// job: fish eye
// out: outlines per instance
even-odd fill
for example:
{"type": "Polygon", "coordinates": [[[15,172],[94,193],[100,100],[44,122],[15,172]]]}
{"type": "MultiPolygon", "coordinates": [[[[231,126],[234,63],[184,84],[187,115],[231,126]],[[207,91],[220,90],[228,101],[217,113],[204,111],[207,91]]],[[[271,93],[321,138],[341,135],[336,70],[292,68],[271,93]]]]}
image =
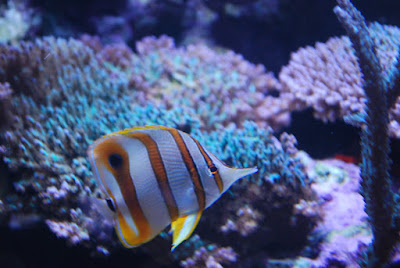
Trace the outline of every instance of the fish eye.
{"type": "Polygon", "coordinates": [[[111,211],[116,212],[116,210],[113,200],[109,198],[110,199],[106,199],[107,206],[108,206],[111,211]]]}
{"type": "Polygon", "coordinates": [[[217,171],[217,167],[213,165],[214,166],[210,166],[209,169],[212,174],[215,174],[217,171]]]}
{"type": "Polygon", "coordinates": [[[121,167],[123,162],[122,156],[118,154],[111,154],[108,159],[110,165],[113,169],[117,169],[121,167]]]}

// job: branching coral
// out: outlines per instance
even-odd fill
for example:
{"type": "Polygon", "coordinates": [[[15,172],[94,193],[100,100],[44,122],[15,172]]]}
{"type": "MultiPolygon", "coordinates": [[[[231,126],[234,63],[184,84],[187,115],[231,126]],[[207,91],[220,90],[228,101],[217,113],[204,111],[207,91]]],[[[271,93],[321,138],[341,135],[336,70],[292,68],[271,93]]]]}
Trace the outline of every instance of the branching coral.
{"type": "Polygon", "coordinates": [[[118,71],[118,67],[107,67],[96,57],[91,49],[78,41],[72,40],[68,42],[64,40],[48,38],[44,40],[38,40],[34,43],[25,43],[25,47],[31,48],[27,51],[15,49],[11,46],[3,46],[5,53],[13,49],[14,54],[8,57],[3,57],[6,72],[11,81],[19,90],[26,89],[13,98],[10,109],[13,115],[13,121],[9,128],[1,134],[5,150],[3,157],[4,161],[13,173],[14,193],[4,212],[18,213],[23,207],[26,212],[34,212],[52,221],[74,222],[70,210],[79,206],[78,196],[90,194],[96,186],[92,177],[86,157],[86,147],[94,140],[104,134],[137,125],[147,124],[176,126],[181,123],[190,125],[193,120],[186,117],[179,111],[156,109],[152,106],[143,107],[135,106],[133,100],[134,96],[127,94],[128,79],[124,72],[118,71]],[[51,51],[53,59],[49,59],[49,64],[39,59],[21,71],[12,72],[15,60],[23,58],[19,63],[36,56],[37,51],[51,51]],[[74,57],[70,54],[78,46],[83,54],[74,57]],[[24,82],[26,88],[17,83],[24,82]],[[42,89],[38,84],[47,86],[42,89]]]}
{"type": "Polygon", "coordinates": [[[232,248],[228,247],[218,247],[215,245],[209,245],[206,247],[202,247],[194,252],[193,257],[185,259],[186,260],[181,261],[181,266],[185,268],[196,268],[198,267],[217,268],[221,267],[222,268],[224,263],[234,263],[237,259],[237,255],[232,248]]]}
{"type": "Polygon", "coordinates": [[[361,174],[362,179],[361,183],[363,196],[366,204],[366,209],[372,229],[373,237],[372,245],[365,260],[366,267],[380,267],[389,262],[394,247],[399,240],[399,230],[398,217],[395,212],[395,197],[389,172],[390,161],[389,156],[389,136],[388,132],[389,108],[400,93],[399,74],[400,62],[400,56],[397,51],[394,59],[396,72],[383,68],[387,67],[379,61],[378,44],[368,29],[364,18],[358,10],[351,4],[350,0],[338,0],[338,5],[334,11],[348,34],[356,53],[364,81],[362,87],[367,100],[365,110],[365,127],[362,132],[361,141],[361,153],[362,157],[361,174]]]}
{"type": "Polygon", "coordinates": [[[210,8],[226,16],[235,17],[233,18],[249,17],[253,19],[262,20],[272,20],[270,19],[279,15],[281,4],[286,2],[285,1],[277,0],[259,0],[243,1],[218,0],[214,1],[204,1],[210,8]]]}
{"type": "MultiPolygon", "coordinates": [[[[95,67],[103,68],[102,74],[111,74],[111,71],[101,67],[101,64],[96,59],[92,50],[81,42],[77,40],[56,39],[51,37],[41,39],[37,39],[32,42],[21,42],[14,46],[6,45],[0,45],[0,53],[2,56],[0,59],[0,81],[9,83],[15,93],[31,96],[35,102],[43,103],[46,98],[55,103],[64,97],[62,89],[67,86],[73,86],[66,83],[71,79],[76,83],[86,83],[83,80],[85,76],[81,76],[74,74],[75,71],[79,73],[90,72],[95,73],[95,67]],[[53,89],[58,89],[60,90],[51,92],[53,89]],[[86,66],[92,66],[91,70],[86,66]],[[58,79],[60,77],[65,79],[58,79]]],[[[79,84],[75,87],[80,89],[79,84]]]]}
{"type": "MultiPolygon", "coordinates": [[[[197,232],[205,242],[209,241],[224,246],[230,246],[238,253],[242,263],[260,261],[257,257],[252,260],[246,256],[254,256],[262,248],[272,255],[277,251],[292,252],[301,249],[305,244],[307,235],[314,225],[318,215],[294,214],[294,207],[301,200],[313,200],[312,192],[307,190],[310,182],[305,172],[305,168],[297,157],[298,152],[294,146],[296,141],[294,137],[285,133],[278,139],[272,135],[272,130],[259,128],[254,122],[245,121],[242,128],[237,128],[232,125],[225,128],[219,128],[204,135],[196,131],[192,132],[200,141],[228,164],[239,166],[258,166],[259,172],[251,178],[245,178],[233,185],[230,191],[221,198],[216,205],[209,208],[204,213],[205,220],[200,222],[197,232]],[[210,233],[214,234],[210,241],[210,233]]],[[[182,247],[178,252],[186,248],[182,247]]]]}
{"type": "MultiPolygon", "coordinates": [[[[280,181],[287,187],[294,187],[291,189],[298,189],[299,185],[306,183],[307,177],[303,172],[303,165],[295,156],[297,152],[295,148],[296,140],[294,136],[283,133],[279,141],[273,134],[272,129],[268,128],[264,129],[259,127],[253,122],[249,121],[245,121],[241,130],[232,124],[225,128],[221,127],[214,131],[209,132],[206,140],[201,136],[197,139],[201,140],[205,147],[210,148],[225,161],[233,166],[241,166],[243,165],[248,167],[255,166],[259,167],[258,180],[261,184],[265,175],[267,180],[274,182],[280,181]]],[[[195,131],[194,136],[198,135],[195,131]]]]}
{"type": "MultiPolygon", "coordinates": [[[[292,54],[289,64],[281,69],[279,78],[282,85],[281,98],[286,101],[291,109],[302,110],[311,107],[313,108],[315,117],[327,121],[334,121],[350,115],[356,115],[364,111],[365,96],[362,87],[363,80],[354,50],[348,37],[335,37],[330,39],[325,43],[318,43],[313,47],[302,48],[292,54]]],[[[376,45],[378,59],[382,67],[382,71],[391,80],[396,69],[394,65],[400,42],[400,29],[394,26],[384,26],[377,23],[373,23],[367,28],[371,38],[376,45]]],[[[390,113],[389,131],[391,136],[400,137],[400,121],[398,108],[400,101],[397,101],[390,113]]]]}
{"type": "Polygon", "coordinates": [[[33,25],[38,23],[39,18],[34,16],[32,11],[27,8],[26,3],[23,1],[10,0],[12,1],[8,1],[7,5],[2,4],[0,7],[0,43],[13,42],[20,40],[26,36],[28,31],[33,25]]]}
{"type": "Polygon", "coordinates": [[[242,56],[230,51],[218,52],[204,45],[190,45],[185,48],[176,48],[172,39],[164,36],[158,39],[148,37],[137,43],[138,58],[134,70],[133,76],[134,85],[145,92],[147,99],[167,107],[174,107],[193,108],[209,128],[214,128],[215,124],[227,125],[232,122],[241,125],[245,119],[257,120],[257,114],[253,113],[254,108],[260,105],[265,95],[270,91],[278,88],[279,84],[271,73],[266,73],[262,65],[254,65],[244,60],[242,56]]]}
{"type": "MultiPolygon", "coordinates": [[[[228,163],[237,166],[259,166],[259,172],[251,181],[251,186],[248,192],[249,179],[236,184],[234,191],[245,193],[242,198],[227,198],[205,216],[209,218],[217,216],[220,226],[247,202],[260,206],[269,206],[265,199],[274,200],[275,213],[284,206],[289,221],[293,205],[308,197],[304,189],[308,182],[307,176],[303,174],[303,167],[296,157],[295,140],[291,135],[283,134],[280,141],[272,135],[272,130],[259,128],[256,123],[243,120],[253,116],[249,108],[251,104],[264,96],[264,92],[278,85],[277,81],[261,67],[250,64],[232,52],[216,52],[207,47],[201,45],[184,48],[175,48],[170,38],[146,39],[138,44],[139,55],[134,54],[125,45],[104,46],[95,38],[83,37],[82,41],[46,38],[13,46],[4,44],[0,50],[2,57],[0,79],[12,86],[14,93],[10,108],[12,122],[1,134],[3,160],[12,174],[11,180],[13,187],[2,201],[2,215],[11,215],[23,212],[34,214],[45,220],[49,227],[61,237],[65,237],[72,243],[82,243],[107,255],[109,249],[118,245],[112,231],[112,223],[102,216],[98,208],[88,196],[93,196],[97,188],[86,157],[86,149],[91,142],[104,134],[138,125],[163,125],[180,128],[189,132],[210,150],[228,163]],[[258,189],[259,185],[270,194],[264,196],[258,189]],[[241,130],[232,121],[242,125],[241,130]]],[[[203,239],[213,242],[214,238],[207,235],[203,239]]],[[[238,249],[248,248],[251,244],[246,243],[238,249]]],[[[302,236],[310,229],[305,228],[302,236]]],[[[219,231],[219,225],[212,226],[219,231]]]]}

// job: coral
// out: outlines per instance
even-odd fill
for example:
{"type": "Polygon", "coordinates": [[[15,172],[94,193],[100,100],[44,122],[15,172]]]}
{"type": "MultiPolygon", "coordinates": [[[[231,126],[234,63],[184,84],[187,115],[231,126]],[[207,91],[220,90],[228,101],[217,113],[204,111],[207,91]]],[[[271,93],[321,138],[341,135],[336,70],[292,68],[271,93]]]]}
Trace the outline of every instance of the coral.
{"type": "Polygon", "coordinates": [[[67,222],[58,222],[50,220],[46,220],[46,223],[49,227],[57,236],[57,237],[62,238],[68,239],[72,244],[77,244],[84,240],[89,240],[89,234],[75,223],[67,222]]]}
{"type": "MultiPolygon", "coordinates": [[[[310,180],[305,172],[305,168],[297,156],[298,152],[294,145],[296,141],[294,137],[285,133],[278,139],[273,136],[270,128],[264,129],[259,127],[253,122],[245,121],[242,128],[238,128],[232,124],[227,127],[221,127],[206,133],[193,129],[191,133],[207,148],[218,156],[229,165],[238,166],[258,166],[260,172],[249,178],[245,178],[232,185],[230,190],[225,194],[212,206],[205,211],[196,231],[201,237],[203,244],[215,243],[219,245],[232,247],[239,257],[241,265],[252,266],[249,262],[255,265],[249,256],[253,256],[256,262],[267,254],[272,255],[279,251],[289,255],[305,246],[307,235],[315,224],[317,216],[298,213],[294,214],[294,206],[301,200],[311,201],[313,196],[309,189],[310,180]]],[[[184,245],[176,249],[177,255],[184,256],[183,252],[190,252],[191,248],[184,245]]]]}
{"type": "MultiPolygon", "coordinates": [[[[293,207],[301,200],[311,200],[313,196],[306,190],[310,182],[304,171],[304,167],[296,156],[295,138],[285,133],[279,139],[274,137],[272,129],[259,127],[255,122],[244,120],[253,116],[251,112],[251,102],[262,98],[265,90],[277,86],[277,81],[260,66],[255,66],[232,52],[217,52],[208,47],[201,45],[176,48],[170,38],[147,38],[137,44],[138,55],[123,45],[102,45],[98,38],[85,36],[80,40],[46,38],[14,45],[3,45],[2,72],[1,80],[13,86],[13,97],[10,101],[11,124],[0,133],[3,160],[7,167],[11,187],[1,200],[1,213],[8,216],[20,213],[32,213],[43,219],[57,236],[66,238],[72,245],[78,243],[90,248],[98,254],[107,254],[120,245],[114,234],[112,220],[104,214],[101,205],[96,205],[97,187],[86,156],[86,149],[94,140],[107,133],[139,125],[163,125],[179,128],[190,133],[207,148],[228,164],[239,167],[258,166],[259,171],[256,175],[234,184],[232,190],[205,212],[201,222],[196,230],[204,241],[188,250],[183,246],[176,249],[173,254],[185,258],[201,247],[214,242],[226,247],[229,242],[240,257],[251,248],[257,237],[268,237],[260,243],[264,246],[272,245],[281,238],[279,234],[299,233],[292,242],[298,248],[304,247],[305,239],[315,222],[315,217],[301,214],[293,215],[293,207]],[[235,230],[225,234],[219,230],[229,220],[248,229],[242,235],[235,230]],[[260,219],[276,218],[263,225],[260,219]],[[26,64],[23,70],[12,68],[26,64]],[[245,207],[255,209],[252,215],[245,207]],[[210,235],[210,229],[216,232],[217,236],[210,235]]],[[[211,263],[219,261],[211,258],[204,261],[211,263]]],[[[256,246],[253,253],[258,254],[259,250],[256,246]]]]}
{"type": "Polygon", "coordinates": [[[314,160],[302,151],[298,156],[305,165],[306,171],[312,182],[311,187],[316,195],[315,199],[311,200],[301,200],[295,206],[295,210],[310,216],[314,215],[318,217],[317,223],[309,236],[307,246],[296,257],[288,258],[281,258],[265,257],[263,263],[268,267],[314,267],[318,268],[327,267],[346,267],[353,268],[360,267],[360,261],[365,249],[372,239],[371,229],[368,223],[367,215],[364,210],[364,202],[362,196],[359,191],[361,178],[360,175],[360,168],[353,164],[346,163],[336,159],[314,160]]]}
{"type": "MultiPolygon", "coordinates": [[[[81,216],[79,221],[71,216],[70,210],[86,204],[79,201],[79,196],[92,194],[96,187],[86,156],[87,146],[94,140],[107,133],[136,125],[150,124],[155,125],[159,124],[177,127],[181,124],[197,127],[195,116],[183,115],[179,109],[169,111],[149,105],[145,107],[134,106],[135,91],[127,92],[129,80],[126,74],[117,67],[108,62],[108,65],[95,55],[91,49],[79,41],[48,38],[32,43],[23,43],[27,50],[17,50],[21,47],[3,46],[4,51],[14,51],[15,56],[3,57],[3,64],[9,75],[2,78],[10,78],[10,84],[14,83],[14,96],[11,102],[12,124],[2,132],[1,138],[4,148],[3,159],[12,173],[13,188],[6,198],[3,213],[10,214],[17,213],[23,208],[26,213],[33,212],[52,222],[75,223],[81,228],[86,225],[90,218],[81,216]],[[36,63],[27,64],[22,72],[13,73],[10,67],[17,59],[25,58],[32,59],[39,52],[47,51],[48,47],[54,49],[50,63],[38,59],[36,63]],[[77,48],[80,54],[71,55],[77,48]],[[26,88],[22,87],[18,82],[24,83],[26,88]],[[38,84],[47,86],[42,89],[38,84]]],[[[95,233],[102,233],[98,229],[95,233]]],[[[17,62],[25,62],[25,59],[17,62]]]]}
{"type": "Polygon", "coordinates": [[[159,38],[148,37],[137,43],[139,62],[135,65],[133,83],[135,87],[145,92],[146,99],[165,107],[180,107],[193,109],[210,129],[214,128],[217,124],[227,125],[232,122],[240,126],[246,119],[258,121],[257,115],[252,111],[259,106],[267,93],[279,87],[278,83],[271,73],[266,73],[262,65],[254,65],[244,60],[242,56],[230,51],[218,52],[202,44],[190,45],[184,48],[176,48],[172,39],[165,36],[159,38]]]}
{"type": "Polygon", "coordinates": [[[7,83],[1,83],[0,86],[0,101],[4,101],[9,100],[11,96],[12,90],[9,83],[5,82],[7,83]]]}
{"type": "Polygon", "coordinates": [[[182,267],[187,268],[205,267],[210,268],[222,268],[224,263],[235,263],[237,259],[237,255],[232,248],[228,247],[218,247],[212,244],[206,247],[202,247],[195,251],[192,257],[184,260],[180,263],[182,267]]]}
{"type": "Polygon", "coordinates": [[[257,211],[254,210],[248,206],[246,206],[238,209],[236,213],[237,219],[234,221],[230,219],[228,219],[226,223],[222,226],[220,228],[223,233],[224,233],[231,231],[238,231],[242,236],[246,236],[255,231],[258,227],[259,223],[258,223],[261,219],[261,213],[257,211]]]}
{"type": "MultiPolygon", "coordinates": [[[[68,40],[49,37],[41,39],[37,39],[32,42],[20,42],[14,46],[4,45],[0,45],[0,81],[9,83],[16,94],[23,94],[32,97],[35,102],[43,103],[47,97],[55,103],[64,97],[61,90],[55,95],[50,96],[51,90],[67,86],[66,82],[57,78],[63,76],[73,75],[74,70],[84,72],[84,68],[89,65],[93,66],[102,65],[96,58],[92,50],[81,42],[73,39],[68,40]]],[[[103,68],[103,75],[112,73],[109,69],[103,68]]],[[[73,81],[78,81],[78,77],[74,77],[73,81]]],[[[93,73],[95,68],[92,68],[93,73]]]]}
{"type": "Polygon", "coordinates": [[[274,136],[271,128],[263,128],[259,127],[253,122],[249,121],[245,121],[242,128],[237,128],[235,124],[231,124],[227,127],[219,127],[217,130],[209,132],[206,139],[199,133],[194,130],[193,135],[199,139],[206,148],[210,148],[213,152],[230,165],[238,167],[243,166],[247,167],[256,166],[259,168],[258,176],[258,183],[262,184],[264,179],[273,182],[278,182],[294,189],[298,189],[298,185],[305,185],[308,180],[307,176],[303,172],[303,165],[296,157],[297,149],[295,149],[296,140],[294,136],[283,133],[279,140],[274,136]]]}
{"type": "Polygon", "coordinates": [[[281,0],[260,0],[242,1],[232,0],[234,1],[226,0],[219,0],[215,1],[204,1],[210,8],[220,13],[230,17],[237,18],[242,18],[246,17],[263,21],[267,20],[271,20],[271,18],[278,15],[281,10],[281,4],[285,2],[281,0]]]}
{"type": "Polygon", "coordinates": [[[205,3],[201,0],[191,0],[187,2],[183,18],[182,24],[186,30],[183,34],[184,38],[181,44],[205,43],[210,44],[214,43],[211,36],[211,29],[214,22],[218,20],[218,15],[207,7],[205,3]]]}
{"type": "Polygon", "coordinates": [[[362,131],[361,142],[361,154],[362,158],[361,173],[361,192],[365,201],[365,207],[372,230],[373,238],[372,244],[364,261],[368,267],[381,267],[389,262],[395,246],[400,240],[399,234],[400,228],[395,210],[395,195],[393,191],[392,179],[389,174],[390,164],[389,152],[390,154],[388,126],[390,105],[395,101],[400,93],[400,56],[398,52],[394,55],[395,71],[384,69],[386,66],[379,61],[379,54],[376,49],[379,45],[367,28],[365,20],[359,11],[353,6],[349,0],[338,0],[338,6],[333,10],[347,32],[354,48],[364,80],[362,87],[366,97],[366,102],[364,118],[365,126],[362,131]]]}
{"type": "Polygon", "coordinates": [[[361,87],[361,75],[358,67],[356,58],[352,50],[350,40],[346,37],[340,38],[337,37],[329,39],[326,43],[316,43],[315,48],[311,47],[303,48],[292,54],[289,64],[281,69],[279,76],[282,86],[282,94],[289,95],[294,107],[300,110],[313,107],[315,117],[328,121],[333,121],[346,115],[352,113],[356,113],[361,111],[364,100],[361,87]]]}
{"type": "Polygon", "coordinates": [[[314,161],[309,159],[308,167],[310,176],[313,181],[311,186],[318,196],[321,219],[313,232],[316,234],[320,233],[324,233],[324,238],[319,247],[320,251],[316,259],[309,261],[316,267],[327,267],[335,261],[347,267],[359,267],[358,260],[364,249],[372,241],[372,236],[370,228],[367,221],[367,215],[364,210],[364,200],[359,192],[360,184],[360,168],[352,164],[344,163],[338,160],[334,160],[314,161]]]}
{"type": "MultiPolygon", "coordinates": [[[[280,93],[285,103],[289,102],[288,106],[294,110],[303,110],[312,106],[314,112],[314,116],[325,121],[332,121],[364,112],[365,95],[362,89],[362,80],[359,66],[354,50],[348,37],[332,37],[325,43],[318,43],[313,47],[302,48],[292,54],[289,64],[281,69],[279,76],[282,87],[280,93]]],[[[371,23],[368,28],[369,33],[377,49],[377,56],[382,67],[382,71],[390,76],[394,69],[395,58],[400,44],[400,30],[394,26],[381,25],[377,23],[371,23]]],[[[399,114],[397,107],[400,103],[396,101],[396,107],[391,109],[389,126],[391,136],[400,137],[399,114]]]]}
{"type": "Polygon", "coordinates": [[[29,30],[33,25],[38,23],[38,17],[33,16],[33,12],[29,9],[23,1],[11,0],[5,5],[0,6],[0,43],[13,42],[20,40],[26,36],[29,30]]]}

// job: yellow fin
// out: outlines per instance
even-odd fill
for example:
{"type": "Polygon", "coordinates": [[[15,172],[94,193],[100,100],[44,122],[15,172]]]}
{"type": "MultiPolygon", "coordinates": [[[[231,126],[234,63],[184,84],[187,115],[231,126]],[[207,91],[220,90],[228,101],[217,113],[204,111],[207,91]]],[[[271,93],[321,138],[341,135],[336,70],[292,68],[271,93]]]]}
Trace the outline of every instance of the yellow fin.
{"type": "Polygon", "coordinates": [[[158,126],[146,125],[144,126],[140,126],[129,128],[124,129],[119,131],[108,134],[102,137],[108,137],[118,135],[124,135],[137,130],[155,129],[168,129],[168,127],[165,127],[160,125],[158,126]]]}
{"type": "Polygon", "coordinates": [[[179,218],[171,223],[171,230],[173,233],[173,242],[171,250],[172,251],[181,243],[185,240],[191,235],[198,223],[202,213],[201,211],[200,211],[195,214],[186,215],[179,218]]]}

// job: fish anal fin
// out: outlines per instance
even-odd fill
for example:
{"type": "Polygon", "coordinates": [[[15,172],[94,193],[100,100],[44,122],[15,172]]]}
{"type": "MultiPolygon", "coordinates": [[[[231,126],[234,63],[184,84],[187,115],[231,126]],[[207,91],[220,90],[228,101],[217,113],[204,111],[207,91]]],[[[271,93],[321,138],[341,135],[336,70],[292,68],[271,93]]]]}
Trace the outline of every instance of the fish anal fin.
{"type": "Polygon", "coordinates": [[[196,212],[198,213],[191,214],[184,216],[181,217],[171,223],[171,230],[173,233],[173,241],[171,251],[173,251],[176,247],[190,236],[194,230],[198,223],[202,213],[201,211],[196,212]]]}

